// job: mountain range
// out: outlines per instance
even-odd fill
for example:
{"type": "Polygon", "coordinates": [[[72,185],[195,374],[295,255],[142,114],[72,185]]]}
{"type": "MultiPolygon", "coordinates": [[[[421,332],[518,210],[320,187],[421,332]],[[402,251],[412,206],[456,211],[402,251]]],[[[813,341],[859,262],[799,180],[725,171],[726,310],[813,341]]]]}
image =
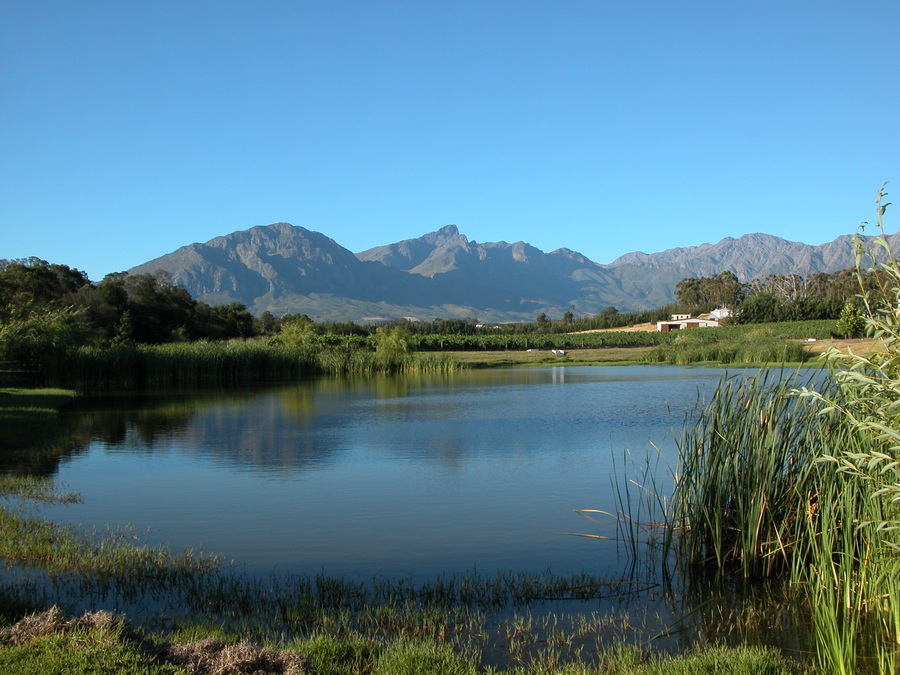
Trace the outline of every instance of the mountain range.
{"type": "MultiPolygon", "coordinates": [[[[317,321],[370,321],[388,319],[474,318],[490,322],[531,320],[542,312],[555,319],[572,308],[576,315],[595,314],[611,306],[621,311],[652,309],[673,301],[676,283],[687,277],[711,276],[730,269],[742,282],[773,275],[831,272],[854,267],[852,237],[848,235],[820,245],[808,245],[758,233],[701,245],[648,254],[641,252],[625,254],[607,265],[594,262],[574,250],[563,248],[547,253],[524,242],[480,243],[469,239],[452,224],[417,238],[376,247],[355,254],[323,234],[283,222],[242,230],[201,243],[193,243],[127,271],[132,274],[165,271],[194,297],[210,304],[241,302],[253,313],[303,313],[317,321]]],[[[900,245],[900,233],[887,238],[900,245]]]]}

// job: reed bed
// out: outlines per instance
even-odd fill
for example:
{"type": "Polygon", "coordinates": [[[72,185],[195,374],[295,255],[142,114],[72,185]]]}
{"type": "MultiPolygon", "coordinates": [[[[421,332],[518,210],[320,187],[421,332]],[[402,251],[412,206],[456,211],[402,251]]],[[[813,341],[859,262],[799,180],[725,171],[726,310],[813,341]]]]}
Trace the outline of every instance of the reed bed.
{"type": "Polygon", "coordinates": [[[728,329],[692,328],[679,332],[671,343],[660,345],[646,352],[643,357],[644,362],[684,365],[697,363],[742,364],[770,364],[803,363],[811,358],[803,343],[781,337],[772,328],[723,332],[728,329]]]}
{"type": "Polygon", "coordinates": [[[801,376],[766,369],[751,378],[728,377],[721,382],[709,401],[695,414],[693,422],[685,426],[678,441],[679,463],[671,500],[668,547],[677,547],[677,557],[693,565],[711,565],[723,573],[728,568],[738,568],[745,577],[768,576],[790,567],[794,555],[802,557],[804,517],[817,503],[822,472],[816,462],[825,439],[845,440],[846,430],[831,418],[817,415],[818,408],[791,394],[801,376]]]}
{"type": "Polygon", "coordinates": [[[857,270],[868,331],[879,343],[866,356],[831,349],[824,357],[828,367],[817,382],[799,382],[796,377],[770,381],[768,373],[743,382],[724,381],[679,442],[679,467],[667,525],[665,550],[682,566],[711,566],[721,574],[731,568],[746,578],[778,575],[805,591],[803,597],[821,671],[837,673],[896,673],[900,667],[900,387],[900,271],[882,232],[884,186],[876,197],[880,237],[875,238],[875,251],[864,251],[857,239],[857,270]],[[873,294],[865,291],[862,265],[867,256],[880,268],[879,286],[873,294]]]}
{"type": "Polygon", "coordinates": [[[726,378],[679,437],[679,463],[665,530],[663,550],[683,570],[690,567],[723,580],[735,574],[745,579],[778,578],[806,591],[800,597],[792,596],[793,608],[780,610],[796,613],[798,601],[804,613],[815,641],[821,667],[827,672],[896,672],[900,631],[900,568],[896,554],[900,548],[897,503],[879,497],[873,483],[841,468],[833,457],[873,457],[881,452],[871,437],[861,433],[840,414],[828,414],[814,397],[797,395],[812,389],[837,405],[843,392],[829,373],[818,372],[819,382],[809,382],[809,376],[765,371],[751,378],[726,378]]]}
{"type": "Polygon", "coordinates": [[[371,374],[389,372],[448,372],[460,368],[459,364],[446,355],[411,353],[390,361],[378,358],[377,354],[363,345],[345,343],[332,345],[326,344],[298,348],[259,340],[232,340],[216,342],[204,341],[155,345],[122,345],[105,348],[83,347],[71,351],[64,356],[43,362],[39,381],[61,384],[81,390],[228,385],[248,383],[290,381],[303,377],[326,374],[339,375],[371,374]]]}

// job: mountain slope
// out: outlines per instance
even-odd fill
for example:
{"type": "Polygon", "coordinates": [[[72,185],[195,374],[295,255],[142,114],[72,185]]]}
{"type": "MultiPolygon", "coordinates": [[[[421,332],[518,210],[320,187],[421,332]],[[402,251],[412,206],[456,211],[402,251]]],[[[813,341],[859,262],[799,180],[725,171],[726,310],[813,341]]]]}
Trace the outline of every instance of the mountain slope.
{"type": "MultiPolygon", "coordinates": [[[[773,274],[778,275],[794,273],[804,276],[818,272],[830,272],[854,267],[853,236],[844,235],[831,242],[815,246],[785,240],[771,235],[754,233],[735,239],[728,237],[715,244],[703,244],[698,246],[671,249],[653,254],[634,252],[622,256],[604,267],[615,269],[631,266],[647,270],[655,270],[675,267],[690,273],[683,276],[709,276],[727,270],[734,272],[743,282],[773,274]]],[[[900,232],[888,237],[893,246],[900,244],[900,232]]]]}
{"type": "MultiPolygon", "coordinates": [[[[612,306],[624,311],[659,307],[673,300],[675,284],[685,277],[709,276],[730,269],[743,281],[775,274],[829,272],[854,266],[852,237],[843,237],[814,247],[759,233],[650,254],[635,251],[603,266],[566,247],[546,253],[524,242],[472,242],[452,224],[414,239],[368,249],[356,255],[321,233],[283,223],[266,226],[259,226],[188,246],[129,270],[130,274],[166,270],[174,281],[196,297],[212,304],[240,301],[255,313],[304,313],[316,320],[340,321],[398,318],[477,317],[485,321],[531,320],[541,312],[557,317],[574,306],[576,314],[593,314],[612,306]]],[[[900,234],[890,237],[900,246],[900,234]]]]}

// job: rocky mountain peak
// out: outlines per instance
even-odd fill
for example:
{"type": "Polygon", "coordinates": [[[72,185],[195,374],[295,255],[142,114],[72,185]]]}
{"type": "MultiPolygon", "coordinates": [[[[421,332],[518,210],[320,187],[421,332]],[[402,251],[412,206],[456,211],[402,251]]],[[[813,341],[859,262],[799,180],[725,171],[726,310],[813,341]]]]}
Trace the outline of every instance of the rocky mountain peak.
{"type": "MultiPolygon", "coordinates": [[[[524,241],[481,243],[470,240],[452,224],[421,236],[354,254],[323,234],[285,223],[251,228],[187,246],[128,271],[134,273],[168,270],[174,282],[184,286],[192,295],[212,304],[239,301],[255,312],[304,313],[316,320],[360,320],[364,317],[396,318],[414,315],[422,319],[476,316],[489,321],[532,320],[541,312],[557,317],[574,304],[580,313],[597,313],[611,306],[623,311],[656,308],[674,300],[675,285],[682,279],[733,271],[742,282],[773,275],[833,272],[854,266],[852,239],[848,235],[822,245],[812,246],[759,233],[655,253],[630,253],[607,265],[600,265],[571,249],[561,248],[548,254],[524,241]]],[[[900,247],[900,234],[887,237],[895,251],[900,247]]]]}

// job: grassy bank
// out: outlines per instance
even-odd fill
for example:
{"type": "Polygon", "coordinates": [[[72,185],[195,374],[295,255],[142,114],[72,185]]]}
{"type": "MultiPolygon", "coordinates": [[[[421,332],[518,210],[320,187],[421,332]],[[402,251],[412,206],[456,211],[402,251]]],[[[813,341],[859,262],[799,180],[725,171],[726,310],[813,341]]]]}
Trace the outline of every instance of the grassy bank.
{"type": "Polygon", "coordinates": [[[207,637],[187,642],[155,641],[134,630],[119,617],[101,611],[70,620],[53,610],[36,615],[0,633],[0,669],[23,674],[88,673],[166,675],[220,673],[354,675],[471,675],[503,672],[524,675],[583,675],[607,673],[621,675],[690,675],[715,672],[724,675],[783,675],[802,672],[771,649],[717,646],[675,656],[650,655],[624,645],[598,654],[593,664],[574,663],[564,666],[536,663],[500,671],[492,667],[479,667],[477,656],[420,638],[409,637],[384,643],[355,638],[336,639],[322,635],[292,640],[282,645],[262,646],[224,636],[207,637]]]}
{"type": "Polygon", "coordinates": [[[307,331],[294,335],[288,332],[270,340],[254,339],[150,345],[117,345],[106,347],[77,347],[43,358],[33,376],[38,383],[84,390],[214,386],[287,381],[318,375],[366,375],[378,373],[448,372],[463,367],[503,367],[527,365],[654,363],[744,365],[805,363],[818,343],[806,340],[823,340],[834,329],[833,322],[803,322],[684,330],[673,333],[659,333],[654,330],[608,331],[514,335],[412,335],[398,328],[382,331],[366,339],[359,336],[318,336],[307,331]]]}
{"type": "Polygon", "coordinates": [[[19,573],[0,584],[0,671],[24,673],[79,672],[136,673],[394,673],[688,673],[714,666],[722,673],[793,673],[802,671],[771,649],[714,647],[675,656],[654,650],[641,635],[647,620],[622,614],[542,609],[547,602],[562,606],[614,598],[623,594],[622,582],[583,575],[568,576],[503,573],[487,576],[474,573],[442,577],[423,582],[378,578],[362,583],[329,577],[257,578],[211,556],[142,545],[131,531],[91,532],[60,526],[28,513],[28,500],[73,500],[77,496],[55,493],[52,480],[7,478],[0,482],[0,495],[7,503],[0,511],[0,558],[19,573]],[[98,607],[131,608],[131,622],[98,607]]]}
{"type": "Polygon", "coordinates": [[[52,389],[2,388],[0,392],[0,447],[2,451],[0,462],[6,471],[20,473],[32,471],[36,466],[54,467],[58,456],[58,448],[54,442],[63,429],[59,411],[74,399],[76,393],[72,390],[52,389]]]}
{"type": "Polygon", "coordinates": [[[458,364],[444,354],[406,353],[386,358],[374,351],[355,345],[317,345],[299,348],[257,340],[230,340],[232,341],[180,343],[157,345],[128,345],[103,348],[81,347],[43,363],[37,375],[40,382],[61,384],[78,389],[96,389],[214,386],[250,383],[287,381],[317,375],[352,375],[382,373],[445,372],[459,368],[458,364]]]}
{"type": "MultiPolygon", "coordinates": [[[[0,671],[24,673],[75,672],[138,673],[329,673],[333,674],[558,673],[692,673],[712,668],[721,673],[796,673],[802,670],[771,649],[748,647],[712,647],[675,656],[656,651],[635,637],[642,624],[626,615],[532,611],[534,603],[596,598],[621,592],[619,585],[588,577],[514,574],[452,576],[414,584],[401,578],[359,583],[321,576],[278,580],[247,577],[212,557],[141,546],[128,537],[84,532],[4,511],[0,524],[0,557],[30,573],[0,589],[0,671]],[[145,607],[155,607],[136,624],[106,611],[77,609],[83,604],[145,607]]],[[[8,493],[48,495],[49,485],[20,481],[2,486],[8,493]]]]}
{"type": "Polygon", "coordinates": [[[716,328],[696,328],[665,334],[656,333],[655,326],[649,325],[630,331],[595,331],[585,334],[548,334],[540,347],[491,349],[484,346],[468,350],[446,352],[455,360],[472,367],[503,367],[565,365],[619,365],[647,363],[690,365],[771,366],[810,364],[816,356],[835,343],[865,350],[871,346],[873,340],[838,341],[830,337],[835,325],[834,321],[804,321],[754,325],[741,325],[716,328]],[[580,335],[588,335],[593,346],[581,347],[578,340],[580,335]],[[552,349],[564,349],[565,355],[553,354],[552,349]]]}
{"type": "Polygon", "coordinates": [[[568,351],[563,355],[558,355],[549,350],[521,351],[489,351],[447,352],[448,356],[467,367],[478,368],[493,368],[531,366],[584,365],[625,365],[641,363],[651,347],[611,347],[594,349],[577,349],[568,351]]]}

